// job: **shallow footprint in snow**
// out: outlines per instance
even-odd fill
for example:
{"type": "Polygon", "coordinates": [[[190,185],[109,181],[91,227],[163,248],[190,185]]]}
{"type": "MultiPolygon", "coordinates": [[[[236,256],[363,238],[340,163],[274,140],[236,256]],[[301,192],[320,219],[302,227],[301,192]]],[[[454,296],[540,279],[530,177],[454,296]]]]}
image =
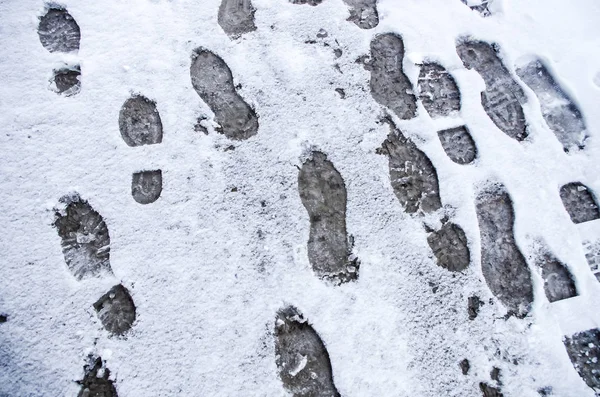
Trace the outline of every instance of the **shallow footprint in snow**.
{"type": "Polygon", "coordinates": [[[308,255],[311,266],[318,277],[340,283],[355,280],[358,276],[358,268],[357,261],[350,261],[350,250],[346,228],[346,212],[347,196],[345,184],[340,174],[324,153],[318,152],[312,152],[312,158],[304,162],[300,170],[298,178],[298,187],[301,200],[310,217],[310,233],[308,243],[308,255]]]}
{"type": "Polygon", "coordinates": [[[578,333],[570,337],[564,338],[564,343],[568,354],[573,365],[582,379],[585,381],[588,386],[598,392],[600,392],[600,330],[596,329],[593,329],[578,333]]]}
{"type": "Polygon", "coordinates": [[[76,194],[62,198],[60,202],[66,206],[60,209],[56,209],[54,225],[57,229],[60,238],[65,261],[69,269],[76,279],[80,280],[85,278],[97,276],[102,273],[112,274],[109,257],[110,251],[110,239],[108,229],[101,215],[92,208],[89,203],[76,194]]]}
{"type": "Polygon", "coordinates": [[[256,30],[255,19],[255,9],[250,0],[222,0],[218,13],[218,23],[228,36],[233,38],[237,38],[246,33],[256,30]]]}
{"type": "Polygon", "coordinates": [[[408,78],[404,73],[402,63],[404,56],[404,45],[401,37],[392,33],[379,34],[372,40],[370,45],[371,53],[371,59],[367,66],[371,73],[370,84],[371,93],[374,99],[380,104],[392,110],[399,118],[404,120],[413,118],[416,114],[416,98],[413,92],[412,84],[408,78]]]}
{"type": "Polygon", "coordinates": [[[588,187],[579,182],[574,182],[562,186],[560,190],[560,196],[564,206],[572,221],[577,224],[594,220],[600,218],[600,212],[598,204],[588,187]]]}
{"type": "Polygon", "coordinates": [[[536,261],[538,266],[542,269],[542,277],[544,281],[544,286],[545,294],[549,302],[553,302],[574,297],[578,295],[573,278],[566,266],[549,252],[545,252],[540,255],[536,261]]]}
{"type": "Polygon", "coordinates": [[[455,224],[449,222],[444,224],[440,230],[431,232],[427,239],[429,245],[436,257],[438,265],[450,271],[461,271],[467,268],[470,262],[470,254],[468,246],[468,241],[462,228],[455,224]]]}
{"type": "Polygon", "coordinates": [[[533,287],[529,269],[525,260],[514,239],[514,212],[511,198],[502,186],[494,186],[481,193],[477,199],[476,210],[481,236],[481,261],[483,275],[491,291],[507,308],[510,313],[520,317],[526,316],[533,301],[533,287]]]}
{"type": "Polygon", "coordinates": [[[308,323],[296,308],[290,306],[278,312],[275,327],[275,343],[276,363],[280,377],[286,390],[296,397],[340,397],[333,381],[331,363],[327,350],[318,334],[308,323]]]}
{"type": "Polygon", "coordinates": [[[377,8],[376,6],[377,0],[344,0],[345,4],[350,7],[350,16],[347,20],[355,23],[359,27],[362,29],[371,29],[377,26],[379,22],[379,18],[377,8]]]}
{"type": "Polygon", "coordinates": [[[38,28],[38,32],[39,38],[43,46],[50,52],[67,52],[78,51],[80,44],[80,28],[72,16],[64,8],[50,8],[45,15],[40,18],[40,22],[38,28]]]}
{"type": "Polygon", "coordinates": [[[79,67],[72,68],[62,68],[58,70],[54,70],[54,74],[53,81],[56,87],[57,93],[62,94],[66,96],[70,96],[75,95],[80,92],[81,88],[81,82],[80,80],[81,72],[79,67]]]}
{"type": "Polygon", "coordinates": [[[455,128],[439,131],[438,136],[445,152],[452,161],[458,164],[464,165],[473,162],[477,155],[477,148],[473,139],[465,125],[455,128]]]}
{"type": "Polygon", "coordinates": [[[126,144],[132,147],[162,143],[163,129],[160,116],[156,107],[156,103],[141,95],[135,95],[125,101],[120,111],[119,118],[119,127],[121,135],[126,144]]]}
{"type": "Polygon", "coordinates": [[[469,6],[470,9],[479,13],[483,16],[486,17],[491,15],[491,11],[489,9],[489,5],[494,1],[492,0],[461,0],[465,5],[469,6]]]}
{"type": "Polygon", "coordinates": [[[450,115],[451,113],[460,111],[461,107],[461,96],[456,82],[446,69],[437,63],[427,62],[422,65],[418,80],[419,99],[421,100],[425,108],[432,118],[445,117],[450,115]]]}
{"type": "Polygon", "coordinates": [[[149,204],[155,202],[160,197],[162,190],[162,170],[155,170],[153,171],[145,171],[134,173],[132,176],[132,195],[135,201],[141,204],[149,204]]]}
{"type": "Polygon", "coordinates": [[[494,387],[482,382],[479,385],[483,397],[502,397],[504,396],[501,392],[499,388],[494,387]]]}
{"type": "Polygon", "coordinates": [[[403,136],[401,132],[391,126],[391,131],[378,153],[387,155],[389,159],[389,169],[391,184],[395,194],[407,213],[414,213],[420,210],[426,213],[433,212],[441,208],[437,172],[428,157],[410,140],[403,136]]]}
{"type": "Polygon", "coordinates": [[[192,85],[200,97],[209,107],[215,115],[215,120],[220,126],[220,130],[228,139],[241,140],[247,139],[257,134],[259,125],[256,113],[237,92],[234,85],[232,73],[225,61],[215,54],[207,50],[197,49],[194,53],[190,70],[192,85]]]}
{"type": "Polygon", "coordinates": [[[121,336],[129,330],[136,318],[136,307],[127,289],[120,284],[113,287],[93,305],[105,329],[113,335],[121,336]]]}
{"type": "Polygon", "coordinates": [[[83,380],[78,382],[81,386],[81,389],[77,397],[118,397],[113,381],[109,379],[110,377],[110,370],[104,366],[101,356],[96,358],[90,357],[90,363],[84,366],[85,374],[83,380]]]}
{"type": "Polygon", "coordinates": [[[537,97],[539,101],[543,117],[549,127],[563,146],[566,153],[573,149],[584,149],[584,142],[587,137],[586,128],[581,112],[575,103],[564,91],[558,84],[544,63],[540,59],[535,59],[526,65],[516,70],[518,76],[530,87],[537,97]]]}
{"type": "Polygon", "coordinates": [[[527,136],[526,122],[522,106],[526,101],[526,97],[522,89],[514,79],[499,57],[496,45],[468,38],[463,38],[458,41],[456,49],[458,54],[466,68],[476,70],[484,80],[486,87],[481,94],[481,103],[489,117],[499,129],[512,138],[522,142],[527,136]]]}

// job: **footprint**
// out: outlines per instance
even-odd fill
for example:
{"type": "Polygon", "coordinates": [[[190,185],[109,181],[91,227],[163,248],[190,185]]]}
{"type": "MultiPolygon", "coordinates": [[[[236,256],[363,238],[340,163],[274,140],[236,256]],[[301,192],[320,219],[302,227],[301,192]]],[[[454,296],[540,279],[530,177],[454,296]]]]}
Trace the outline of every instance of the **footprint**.
{"type": "Polygon", "coordinates": [[[356,260],[352,261],[350,257],[351,248],[349,245],[346,228],[346,212],[347,196],[345,184],[341,176],[323,152],[312,152],[312,158],[303,163],[298,178],[298,187],[301,200],[310,217],[310,234],[308,242],[308,253],[309,261],[315,273],[322,279],[328,279],[338,283],[342,283],[358,279],[358,264],[356,260]]]}
{"type": "Polygon", "coordinates": [[[322,0],[289,0],[292,4],[303,5],[303,4],[307,4],[311,6],[316,6],[322,3],[324,1],[322,0]]]}
{"type": "Polygon", "coordinates": [[[586,146],[584,143],[587,137],[587,132],[583,117],[579,109],[572,99],[567,95],[556,81],[544,63],[540,59],[535,59],[523,67],[517,68],[516,72],[523,82],[529,86],[538,98],[544,119],[557,138],[563,146],[566,153],[573,149],[582,149],[586,146]]]}
{"type": "Polygon", "coordinates": [[[141,204],[149,204],[155,202],[160,197],[162,190],[162,170],[155,170],[153,171],[145,171],[134,173],[132,177],[132,195],[135,201],[141,204]]]}
{"type": "Polygon", "coordinates": [[[477,149],[473,139],[465,125],[464,126],[443,130],[438,132],[438,136],[445,152],[452,161],[458,164],[464,165],[473,162],[477,155],[477,149]]]}
{"type": "Polygon", "coordinates": [[[596,329],[593,329],[578,333],[570,337],[565,338],[564,342],[567,352],[574,367],[580,376],[590,388],[597,392],[600,392],[600,330],[596,329]]]}
{"type": "Polygon", "coordinates": [[[468,247],[468,242],[464,232],[458,225],[449,222],[444,224],[440,230],[432,232],[427,239],[429,245],[436,257],[438,265],[450,271],[461,271],[467,268],[470,262],[470,253],[468,247]]]}
{"type": "Polygon", "coordinates": [[[505,396],[501,393],[500,389],[489,385],[487,383],[481,382],[479,385],[483,397],[501,397],[505,396]]]}
{"type": "Polygon", "coordinates": [[[83,380],[78,382],[81,386],[80,392],[78,393],[78,397],[117,397],[118,395],[112,380],[110,380],[110,370],[106,368],[101,357],[94,358],[90,357],[90,363],[84,366],[85,374],[83,380]]]}
{"type": "Polygon", "coordinates": [[[503,186],[494,186],[481,193],[477,199],[476,209],[481,238],[481,258],[483,275],[492,293],[505,305],[509,312],[519,317],[525,317],[528,312],[533,301],[533,289],[530,273],[525,259],[516,244],[514,237],[514,212],[511,199],[503,186]]]}
{"type": "Polygon", "coordinates": [[[544,281],[544,288],[546,296],[550,303],[578,296],[574,281],[567,267],[551,254],[551,253],[547,251],[538,256],[536,261],[538,266],[542,269],[542,277],[544,281]]]}
{"type": "Polygon", "coordinates": [[[161,119],[156,107],[156,103],[141,95],[135,95],[125,101],[120,111],[119,118],[119,127],[121,135],[126,144],[132,147],[162,143],[163,129],[161,119]]]}
{"type": "Polygon", "coordinates": [[[61,243],[66,264],[73,275],[78,280],[94,277],[104,274],[113,275],[109,260],[110,248],[110,239],[108,229],[101,215],[92,208],[87,201],[83,200],[78,194],[70,196],[66,196],[61,199],[61,203],[67,206],[63,209],[55,212],[55,219],[54,224],[61,239],[61,243]]]}
{"type": "Polygon", "coordinates": [[[588,187],[579,182],[574,182],[562,186],[560,190],[560,196],[564,206],[572,221],[577,224],[594,220],[600,218],[600,211],[596,200],[588,187]]]}
{"type": "Polygon", "coordinates": [[[109,331],[112,335],[122,336],[130,329],[136,318],[136,308],[132,299],[127,289],[120,284],[113,287],[93,305],[105,329],[109,331]]]}
{"type": "Polygon", "coordinates": [[[428,157],[416,147],[414,143],[402,135],[400,131],[391,126],[391,131],[378,153],[387,155],[389,159],[389,169],[391,184],[395,194],[407,213],[415,213],[420,210],[425,213],[431,213],[441,208],[437,173],[428,157]]]}
{"type": "Polygon", "coordinates": [[[81,73],[79,66],[72,68],[62,68],[58,70],[54,70],[54,74],[53,81],[56,87],[56,91],[60,94],[67,96],[75,95],[79,93],[81,89],[81,83],[80,79],[81,73]]]}
{"type": "Polygon", "coordinates": [[[231,71],[223,59],[208,50],[197,49],[194,53],[190,70],[192,85],[200,97],[209,107],[215,115],[215,120],[220,126],[219,132],[223,133],[227,138],[235,140],[245,140],[257,134],[259,125],[257,116],[255,112],[236,91],[231,71]]]}
{"type": "Polygon", "coordinates": [[[600,239],[593,241],[589,240],[583,241],[583,246],[585,254],[586,259],[590,268],[590,269],[598,281],[600,281],[600,239]]]}
{"type": "Polygon", "coordinates": [[[256,30],[254,15],[256,11],[251,2],[251,0],[222,0],[218,13],[218,23],[228,36],[233,38],[237,38],[246,33],[256,30]]]}
{"type": "Polygon", "coordinates": [[[275,327],[275,342],[276,364],[285,389],[295,397],[336,397],[340,396],[333,382],[331,362],[327,350],[318,334],[296,308],[290,306],[278,312],[275,327]]]}
{"type": "Polygon", "coordinates": [[[461,108],[461,96],[457,85],[454,79],[445,68],[436,63],[427,62],[422,65],[418,80],[419,97],[425,108],[432,118],[446,117],[453,113],[459,112],[461,108]]]}
{"type": "Polygon", "coordinates": [[[416,113],[416,98],[413,92],[412,84],[408,78],[404,73],[402,63],[404,56],[404,45],[401,37],[393,33],[379,34],[372,40],[370,45],[371,51],[371,59],[366,67],[371,71],[370,85],[371,93],[374,99],[380,104],[390,109],[401,119],[406,120],[415,117],[416,113]]]}
{"type": "Polygon", "coordinates": [[[498,54],[497,46],[489,43],[468,38],[462,38],[457,45],[457,52],[465,67],[469,69],[474,69],[481,75],[487,88],[481,93],[481,101],[485,111],[499,129],[512,138],[522,142],[527,136],[526,122],[521,104],[526,102],[526,97],[522,89],[514,79],[509,71],[503,64],[498,54]]]}
{"type": "Polygon", "coordinates": [[[379,18],[377,8],[376,6],[377,0],[344,0],[345,4],[349,7],[350,15],[348,19],[362,29],[371,29],[375,27],[379,24],[379,18]]]}
{"type": "Polygon", "coordinates": [[[49,9],[45,15],[40,18],[40,22],[38,28],[38,32],[39,38],[43,46],[50,52],[71,52],[78,51],[80,46],[80,29],[77,23],[72,16],[68,13],[66,9],[54,7],[49,9]]]}
{"type": "Polygon", "coordinates": [[[479,13],[483,16],[486,17],[491,15],[491,11],[489,9],[489,5],[494,1],[492,0],[461,0],[465,5],[469,6],[470,9],[479,13]]]}

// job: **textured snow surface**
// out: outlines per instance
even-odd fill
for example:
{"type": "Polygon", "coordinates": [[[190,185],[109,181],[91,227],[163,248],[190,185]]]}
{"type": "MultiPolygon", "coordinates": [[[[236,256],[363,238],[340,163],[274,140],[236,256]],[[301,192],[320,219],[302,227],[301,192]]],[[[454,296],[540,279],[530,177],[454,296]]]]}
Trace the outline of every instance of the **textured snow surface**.
{"type": "Polygon", "coordinates": [[[48,52],[41,43],[36,29],[48,6],[41,0],[0,0],[0,228],[0,316],[0,383],[0,396],[76,396],[90,355],[103,357],[119,396],[286,396],[276,365],[274,332],[277,310],[295,305],[321,338],[329,354],[335,385],[341,396],[481,396],[480,382],[501,389],[504,396],[535,397],[540,389],[555,396],[594,396],[569,360],[562,338],[600,326],[600,286],[585,257],[600,246],[600,220],[573,224],[558,192],[564,184],[579,182],[600,195],[600,51],[600,3],[595,0],[494,0],[485,18],[458,0],[378,0],[379,25],[366,30],[347,20],[350,8],[341,0],[326,0],[314,7],[281,0],[253,0],[256,29],[231,39],[217,22],[221,0],[65,0],[62,4],[81,28],[78,52],[48,52]],[[320,280],[310,266],[307,250],[310,220],[298,193],[298,170],[314,150],[325,154],[343,178],[347,192],[346,228],[361,267],[358,279],[339,286],[320,280]],[[373,100],[369,86],[370,74],[357,59],[369,54],[371,39],[381,33],[397,33],[404,41],[403,71],[416,88],[422,62],[437,62],[453,76],[461,94],[461,111],[433,121],[419,100],[416,117],[403,121],[373,100]],[[490,182],[502,184],[513,200],[515,241],[532,271],[534,302],[527,318],[505,317],[507,310],[491,293],[482,274],[480,237],[475,200],[490,182]],[[523,105],[529,136],[522,142],[510,138],[489,119],[480,102],[485,83],[476,70],[466,70],[456,51],[456,40],[468,36],[498,45],[500,57],[528,99],[523,105]],[[110,234],[110,264],[113,274],[76,280],[66,266],[58,233],[52,225],[60,198],[75,191],[103,217],[110,234]],[[193,54],[199,47],[213,52],[227,63],[240,96],[257,112],[258,134],[236,142],[217,132],[213,114],[194,89],[189,73],[193,54]],[[392,189],[386,156],[375,153],[390,132],[385,116],[430,159],[437,172],[442,208],[437,214],[407,215],[392,189]],[[564,93],[578,105],[589,134],[585,149],[566,152],[544,119],[536,94],[515,75],[515,64],[522,57],[540,58],[564,93]],[[162,143],[129,147],[118,130],[121,105],[137,94],[155,103],[162,123],[162,143]],[[451,272],[437,265],[423,223],[438,231],[441,212],[466,232],[472,263],[462,272],[451,272]],[[116,284],[125,286],[136,305],[136,320],[125,336],[111,336],[98,317],[93,304],[116,284]],[[579,296],[550,303],[545,296],[541,270],[535,266],[540,241],[572,273],[579,296]],[[465,125],[474,141],[478,157],[469,165],[456,164],[446,155],[437,132],[465,125]],[[162,170],[162,191],[157,201],[142,206],[132,198],[132,173],[162,170]],[[53,85],[54,70],[81,70],[79,93],[60,96],[53,85]],[[483,303],[476,318],[469,321],[468,300],[477,295],[483,303]],[[465,376],[459,364],[466,358],[471,367],[465,376]]]}

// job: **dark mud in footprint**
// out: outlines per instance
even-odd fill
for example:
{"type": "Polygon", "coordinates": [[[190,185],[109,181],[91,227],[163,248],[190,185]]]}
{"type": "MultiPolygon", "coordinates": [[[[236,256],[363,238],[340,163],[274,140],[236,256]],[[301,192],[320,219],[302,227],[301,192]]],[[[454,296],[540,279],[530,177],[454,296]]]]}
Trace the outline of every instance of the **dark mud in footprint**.
{"type": "Polygon", "coordinates": [[[317,333],[295,307],[288,307],[278,312],[275,327],[275,342],[276,364],[278,368],[280,377],[286,390],[295,397],[336,397],[340,396],[333,382],[331,362],[325,346],[317,333]]]}
{"type": "Polygon", "coordinates": [[[458,225],[449,222],[444,224],[440,230],[434,231],[428,236],[427,241],[437,260],[438,265],[450,271],[461,271],[467,268],[470,262],[470,254],[468,246],[468,242],[464,232],[458,225]]]}
{"type": "Polygon", "coordinates": [[[544,281],[544,286],[545,294],[549,302],[553,302],[574,297],[578,295],[574,281],[571,274],[565,265],[551,254],[548,252],[543,252],[536,261],[537,265],[542,269],[542,277],[544,281]]]}
{"type": "Polygon", "coordinates": [[[53,81],[56,87],[58,93],[66,96],[70,96],[75,95],[79,93],[81,89],[81,83],[80,79],[81,73],[80,69],[78,67],[73,69],[65,68],[57,70],[54,70],[54,76],[53,81]]]}
{"type": "Polygon", "coordinates": [[[64,256],[67,265],[72,274],[79,280],[90,277],[95,277],[102,273],[112,274],[109,257],[110,251],[110,239],[108,229],[102,217],[88,203],[77,195],[62,197],[61,202],[66,205],[65,209],[56,210],[54,224],[61,239],[61,243],[64,256]]]}
{"type": "Polygon", "coordinates": [[[583,245],[585,256],[587,261],[590,269],[598,281],[600,281],[600,240],[593,241],[589,240],[584,240],[583,245]]]}
{"type": "Polygon", "coordinates": [[[426,213],[433,212],[441,208],[437,173],[428,157],[410,140],[403,136],[401,132],[391,126],[391,131],[378,153],[387,155],[389,159],[389,169],[391,184],[395,194],[407,213],[414,213],[420,210],[426,213]]]}
{"type": "Polygon", "coordinates": [[[460,111],[461,107],[461,96],[457,85],[453,77],[449,74],[447,70],[437,63],[424,63],[421,68],[418,80],[419,98],[422,102],[425,108],[432,118],[443,117],[449,116],[451,113],[460,111]]]}
{"type": "Polygon", "coordinates": [[[80,44],[80,28],[74,19],[65,9],[59,8],[50,8],[45,15],[40,18],[40,22],[38,28],[38,33],[40,41],[44,47],[50,52],[67,52],[78,51],[80,44]]]}
{"type": "Polygon", "coordinates": [[[560,196],[564,206],[572,221],[577,224],[594,220],[600,218],[600,211],[596,200],[588,187],[578,182],[563,185],[560,190],[560,196]]]}
{"type": "Polygon", "coordinates": [[[257,134],[259,125],[257,116],[255,112],[236,91],[231,71],[223,59],[208,50],[197,49],[194,53],[190,70],[192,85],[200,97],[210,108],[215,115],[215,120],[221,127],[219,132],[223,133],[228,139],[241,140],[247,139],[257,134]]]}
{"type": "Polygon", "coordinates": [[[468,311],[469,320],[474,320],[478,316],[480,308],[484,305],[484,302],[480,300],[481,299],[477,296],[472,296],[468,298],[468,307],[467,311],[468,311]]]}
{"type": "Polygon", "coordinates": [[[530,272],[525,259],[516,244],[514,237],[514,212],[511,198],[502,186],[493,186],[481,194],[477,199],[476,209],[481,238],[481,258],[483,275],[491,291],[506,307],[510,313],[520,317],[526,316],[533,301],[533,288],[530,272]]]}
{"type": "Polygon", "coordinates": [[[82,385],[80,392],[78,393],[78,397],[117,397],[118,395],[112,380],[110,380],[110,370],[104,366],[102,359],[100,357],[96,358],[90,358],[91,362],[84,367],[85,374],[83,380],[78,382],[82,385]]]}
{"type": "Polygon", "coordinates": [[[457,47],[457,52],[465,67],[469,69],[475,69],[482,77],[486,86],[485,90],[481,93],[481,103],[490,118],[500,130],[512,138],[522,142],[527,136],[526,122],[522,106],[526,101],[526,97],[522,89],[514,79],[499,57],[497,46],[489,43],[468,38],[458,40],[457,47]]]}
{"type": "Polygon", "coordinates": [[[237,38],[246,33],[256,30],[255,21],[255,9],[250,0],[222,0],[218,13],[218,23],[228,36],[233,38],[237,38]]]}
{"type": "Polygon", "coordinates": [[[403,71],[404,45],[401,37],[395,34],[389,33],[378,35],[371,41],[370,47],[371,49],[371,58],[367,66],[371,73],[370,84],[371,93],[374,99],[380,104],[390,109],[401,119],[407,120],[415,117],[417,105],[412,85],[410,81],[403,71]]]}
{"type": "Polygon", "coordinates": [[[492,0],[480,0],[480,4],[474,5],[469,5],[469,0],[461,0],[465,5],[469,6],[470,9],[479,13],[483,16],[486,17],[490,16],[492,14],[490,10],[489,9],[489,5],[494,1],[492,0]]]}
{"type": "Polygon", "coordinates": [[[303,164],[300,170],[298,178],[298,186],[301,200],[310,217],[310,234],[308,242],[308,255],[310,264],[318,277],[340,283],[347,282],[358,278],[358,267],[356,261],[352,262],[349,257],[351,249],[349,245],[346,227],[346,212],[347,196],[345,184],[341,176],[332,163],[327,159],[326,155],[320,152],[313,152],[312,157],[303,164]]]}
{"type": "Polygon", "coordinates": [[[537,59],[524,66],[517,69],[517,74],[532,90],[538,98],[544,119],[562,145],[566,152],[575,149],[583,149],[585,141],[587,137],[585,124],[581,113],[579,109],[572,99],[568,96],[558,84],[550,72],[541,60],[537,59]]]}
{"type": "Polygon", "coordinates": [[[124,334],[130,329],[136,318],[136,307],[127,289],[120,284],[113,287],[93,305],[105,329],[113,335],[120,336],[124,334]]]}
{"type": "Polygon", "coordinates": [[[564,339],[564,343],[568,354],[573,365],[586,384],[596,392],[600,392],[600,330],[596,329],[592,329],[587,331],[581,332],[564,339]]]}
{"type": "Polygon", "coordinates": [[[145,171],[134,173],[132,176],[132,196],[137,203],[144,204],[149,204],[155,202],[160,197],[162,190],[162,170],[156,170],[154,171],[145,171]]]}
{"type": "Polygon", "coordinates": [[[135,95],[125,101],[120,111],[119,118],[119,126],[121,135],[124,141],[131,147],[162,143],[163,129],[160,116],[156,107],[156,103],[140,95],[135,95]]]}
{"type": "Polygon", "coordinates": [[[378,0],[344,0],[345,4],[350,8],[350,16],[347,20],[354,23],[362,29],[371,29],[375,27],[379,24],[379,17],[376,5],[378,0]]]}
{"type": "Polygon", "coordinates": [[[445,152],[452,161],[458,164],[464,165],[473,162],[477,155],[477,148],[473,139],[469,131],[465,126],[458,127],[444,130],[438,132],[438,136],[445,152]]]}
{"type": "Polygon", "coordinates": [[[479,384],[479,387],[483,397],[502,397],[505,396],[501,393],[499,388],[493,387],[483,382],[479,384]]]}

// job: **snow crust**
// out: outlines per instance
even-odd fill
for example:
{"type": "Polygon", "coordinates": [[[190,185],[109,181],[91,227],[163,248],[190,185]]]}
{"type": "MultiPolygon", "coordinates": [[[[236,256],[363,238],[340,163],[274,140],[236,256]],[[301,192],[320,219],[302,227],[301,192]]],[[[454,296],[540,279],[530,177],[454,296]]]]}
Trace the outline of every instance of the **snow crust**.
{"type": "Polygon", "coordinates": [[[77,395],[87,354],[101,354],[121,396],[285,396],[275,365],[273,333],[276,311],[288,303],[298,307],[320,335],[330,355],[336,387],[342,396],[480,396],[479,382],[489,382],[492,367],[500,368],[504,396],[535,397],[538,389],[551,386],[555,396],[594,396],[571,365],[562,342],[563,336],[600,326],[600,286],[588,267],[581,242],[600,237],[599,221],[574,226],[557,194],[561,185],[578,180],[600,193],[599,90],[600,3],[592,0],[495,0],[495,14],[485,19],[458,0],[379,0],[380,25],[367,31],[345,20],[350,15],[342,0],[327,0],[315,7],[293,5],[283,0],[254,0],[257,30],[232,41],[216,22],[220,0],[70,1],[64,4],[82,29],[79,53],[61,54],[46,52],[37,36],[38,17],[46,11],[41,0],[0,1],[0,75],[3,81],[0,96],[0,227],[0,311],[9,317],[0,327],[0,395],[47,396],[77,395]],[[369,73],[354,61],[367,53],[373,35],[390,31],[402,35],[405,46],[404,70],[416,87],[420,61],[436,60],[454,75],[462,95],[462,112],[453,118],[431,119],[420,102],[416,119],[394,122],[429,156],[438,173],[442,203],[454,222],[465,230],[473,259],[466,271],[454,275],[436,265],[420,220],[403,212],[390,186],[387,159],[375,153],[390,131],[380,120],[386,113],[369,95],[369,73]],[[499,44],[504,63],[513,72],[517,58],[539,56],[583,112],[590,136],[585,150],[567,155],[543,120],[535,94],[522,83],[529,100],[524,108],[531,135],[521,144],[502,133],[485,114],[479,97],[485,83],[475,71],[465,70],[455,50],[455,39],[467,35],[499,44]],[[534,241],[542,239],[573,274],[580,296],[551,304],[545,299],[541,274],[533,272],[535,300],[531,317],[503,319],[506,311],[490,292],[481,274],[479,233],[473,200],[488,181],[504,183],[515,205],[515,239],[531,266],[534,241]],[[347,228],[361,262],[359,281],[336,287],[322,282],[311,271],[306,250],[310,223],[297,191],[298,168],[311,150],[324,151],[343,177],[348,191],[347,228]],[[73,279],[64,262],[59,236],[51,226],[58,198],[75,190],[103,216],[111,235],[111,268],[136,302],[138,318],[127,338],[108,337],[91,305],[115,284],[115,278],[73,279]],[[192,87],[189,71],[193,49],[201,46],[217,53],[230,66],[241,96],[257,110],[260,125],[257,136],[235,143],[210,128],[208,136],[193,130],[199,116],[213,117],[192,87]],[[134,93],[155,101],[164,127],[162,144],[130,148],[120,137],[118,119],[121,105],[134,93]],[[456,165],[445,155],[436,131],[467,124],[480,153],[472,165],[456,165]],[[142,207],[130,197],[131,173],[152,169],[163,170],[163,193],[157,202],[142,207]],[[50,90],[53,68],[81,64],[81,92],[68,98],[50,90]],[[475,321],[468,321],[467,298],[477,294],[485,303],[475,321]],[[469,359],[472,370],[463,377],[458,362],[469,359]],[[316,36],[321,28],[329,33],[324,39],[316,36]],[[344,88],[345,100],[334,88],[344,88]]]}

